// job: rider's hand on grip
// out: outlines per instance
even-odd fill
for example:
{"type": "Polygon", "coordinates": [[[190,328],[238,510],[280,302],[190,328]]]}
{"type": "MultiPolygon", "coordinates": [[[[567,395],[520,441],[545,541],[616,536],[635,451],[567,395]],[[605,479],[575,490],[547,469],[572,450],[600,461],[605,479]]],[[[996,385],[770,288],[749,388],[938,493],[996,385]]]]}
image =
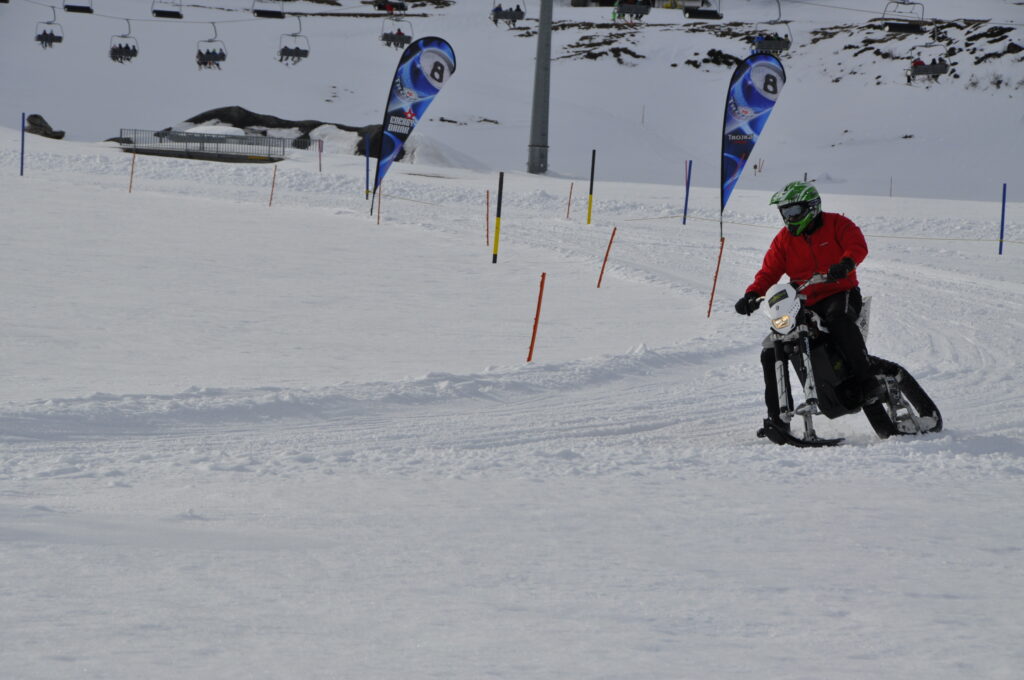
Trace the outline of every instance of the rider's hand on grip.
{"type": "Polygon", "coordinates": [[[851,272],[855,269],[855,264],[852,259],[848,257],[844,257],[840,262],[831,266],[827,273],[827,278],[829,282],[834,282],[846,277],[851,272]]]}
{"type": "Polygon", "coordinates": [[[747,292],[742,298],[738,300],[735,306],[736,312],[740,314],[749,315],[760,306],[760,296],[755,292],[747,292]]]}

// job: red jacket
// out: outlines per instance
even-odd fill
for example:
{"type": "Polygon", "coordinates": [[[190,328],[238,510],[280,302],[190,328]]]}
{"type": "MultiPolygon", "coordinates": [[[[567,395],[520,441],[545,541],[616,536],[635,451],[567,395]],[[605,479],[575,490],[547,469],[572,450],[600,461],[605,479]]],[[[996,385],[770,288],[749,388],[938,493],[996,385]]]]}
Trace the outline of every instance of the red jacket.
{"type": "MultiPolygon", "coordinates": [[[[837,263],[844,257],[849,257],[858,265],[867,257],[868,249],[862,232],[851,220],[839,214],[823,212],[821,225],[809,235],[792,236],[786,228],[781,229],[774,238],[764,258],[762,266],[747,291],[762,295],[784,275],[793,280],[805,280],[815,273],[827,273],[830,266],[837,263]]],[[[855,270],[841,280],[812,286],[805,290],[808,306],[836,293],[854,288],[858,283],[855,270]]]]}

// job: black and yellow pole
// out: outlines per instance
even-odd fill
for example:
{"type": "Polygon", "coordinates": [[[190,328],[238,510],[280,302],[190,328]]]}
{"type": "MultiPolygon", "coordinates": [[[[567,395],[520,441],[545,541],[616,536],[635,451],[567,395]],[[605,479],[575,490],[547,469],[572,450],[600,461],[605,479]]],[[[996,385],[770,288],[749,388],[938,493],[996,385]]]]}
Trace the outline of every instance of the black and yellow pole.
{"type": "Polygon", "coordinates": [[[591,224],[591,220],[593,199],[593,191],[596,157],[596,148],[592,152],[592,158],[590,176],[590,180],[587,215],[587,225],[591,224]]]}
{"type": "Polygon", "coordinates": [[[499,183],[496,208],[495,219],[494,239],[492,259],[492,263],[497,263],[501,220],[501,212],[503,192],[503,180],[504,172],[499,172],[499,183]]]}

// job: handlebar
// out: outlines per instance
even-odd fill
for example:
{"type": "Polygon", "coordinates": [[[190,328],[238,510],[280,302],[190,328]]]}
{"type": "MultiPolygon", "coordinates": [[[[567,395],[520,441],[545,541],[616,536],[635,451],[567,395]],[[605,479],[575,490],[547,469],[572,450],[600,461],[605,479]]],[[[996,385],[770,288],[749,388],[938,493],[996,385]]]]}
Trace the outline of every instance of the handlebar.
{"type": "MultiPolygon", "coordinates": [[[[829,282],[827,275],[822,273],[815,273],[801,284],[797,285],[795,280],[789,282],[796,286],[796,290],[798,294],[810,286],[829,282]]],[[[764,300],[766,296],[759,296],[756,301],[760,302],[764,300]]]]}
{"type": "Polygon", "coordinates": [[[827,275],[822,273],[815,273],[803,283],[796,287],[797,292],[801,292],[808,287],[817,284],[829,282],[827,275]]]}

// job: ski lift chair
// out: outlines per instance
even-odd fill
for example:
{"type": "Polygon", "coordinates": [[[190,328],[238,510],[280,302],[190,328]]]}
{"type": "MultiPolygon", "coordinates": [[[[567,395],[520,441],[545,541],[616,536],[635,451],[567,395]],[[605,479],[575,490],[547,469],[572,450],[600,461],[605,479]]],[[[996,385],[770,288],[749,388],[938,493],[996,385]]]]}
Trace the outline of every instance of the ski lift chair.
{"type": "Polygon", "coordinates": [[[173,19],[183,20],[182,4],[180,0],[153,0],[151,7],[151,15],[156,18],[173,19]]]}
{"type": "Polygon", "coordinates": [[[951,66],[945,59],[945,52],[935,53],[934,48],[943,49],[943,44],[935,42],[931,42],[912,49],[911,54],[916,57],[915,61],[919,59],[922,63],[915,63],[906,71],[907,83],[911,84],[917,77],[926,77],[938,82],[938,77],[949,73],[951,66]],[[929,56],[932,57],[930,62],[924,64],[923,60],[929,56]]]}
{"type": "Polygon", "coordinates": [[[374,8],[378,11],[393,13],[405,13],[408,9],[405,3],[406,2],[386,0],[375,0],[374,4],[374,8]]]}
{"type": "Polygon", "coordinates": [[[753,39],[753,52],[777,55],[787,52],[792,46],[792,33],[787,22],[777,21],[771,21],[765,28],[760,25],[755,27],[755,33],[753,39]],[[785,26],[786,35],[783,35],[773,28],[779,25],[785,26]]]}
{"type": "Polygon", "coordinates": [[[410,44],[413,38],[413,29],[411,23],[406,20],[389,17],[382,22],[381,33],[381,39],[386,46],[398,49],[402,49],[410,44]]]}
{"type": "Polygon", "coordinates": [[[63,9],[67,12],[92,14],[93,12],[92,0],[64,0],[63,9]]]}
{"type": "Polygon", "coordinates": [[[258,18],[284,19],[286,15],[284,11],[284,7],[283,0],[254,0],[251,11],[254,16],[258,18]]]}
{"type": "Polygon", "coordinates": [[[309,57],[310,51],[310,46],[308,38],[302,34],[301,17],[295,16],[299,23],[298,31],[296,32],[281,35],[277,55],[278,61],[287,65],[292,65],[297,64],[304,59],[309,57]]]}
{"type": "Polygon", "coordinates": [[[62,43],[64,34],[61,25],[56,22],[56,18],[55,7],[50,7],[53,13],[53,20],[42,22],[38,22],[36,26],[35,39],[44,49],[48,48],[52,48],[54,44],[62,43]]]}
{"type": "Polygon", "coordinates": [[[515,27],[516,22],[525,18],[526,12],[524,8],[525,4],[525,0],[509,0],[510,3],[515,3],[515,7],[499,9],[501,3],[497,0],[492,0],[492,9],[489,17],[496,26],[498,21],[503,21],[510,27],[515,27]]]}
{"type": "Polygon", "coordinates": [[[137,39],[131,35],[131,30],[130,21],[126,19],[128,23],[128,31],[124,34],[116,35],[111,37],[109,55],[112,61],[119,63],[128,63],[138,56],[139,49],[137,39]]]}
{"type": "Polygon", "coordinates": [[[636,1],[634,2],[617,4],[616,14],[617,18],[624,18],[628,21],[636,22],[639,21],[650,12],[651,6],[649,2],[643,3],[636,1]]]}
{"type": "Polygon", "coordinates": [[[949,73],[949,66],[948,62],[943,61],[938,63],[929,63],[917,65],[912,65],[909,71],[909,76],[908,80],[912,80],[917,77],[926,76],[937,80],[938,76],[949,73]]]}
{"type": "Polygon", "coordinates": [[[216,69],[220,70],[220,64],[226,61],[227,55],[226,47],[223,41],[218,39],[216,25],[213,23],[214,33],[214,38],[207,40],[202,40],[197,42],[196,62],[200,70],[205,69],[216,69]]]}
{"type": "Polygon", "coordinates": [[[884,24],[885,30],[892,32],[920,34],[926,32],[926,22],[924,18],[924,7],[922,3],[909,0],[890,0],[884,8],[881,20],[884,24]]]}
{"type": "Polygon", "coordinates": [[[696,19],[719,20],[723,18],[721,10],[721,0],[714,0],[714,4],[709,0],[683,0],[683,11],[686,18],[696,19]]]}

